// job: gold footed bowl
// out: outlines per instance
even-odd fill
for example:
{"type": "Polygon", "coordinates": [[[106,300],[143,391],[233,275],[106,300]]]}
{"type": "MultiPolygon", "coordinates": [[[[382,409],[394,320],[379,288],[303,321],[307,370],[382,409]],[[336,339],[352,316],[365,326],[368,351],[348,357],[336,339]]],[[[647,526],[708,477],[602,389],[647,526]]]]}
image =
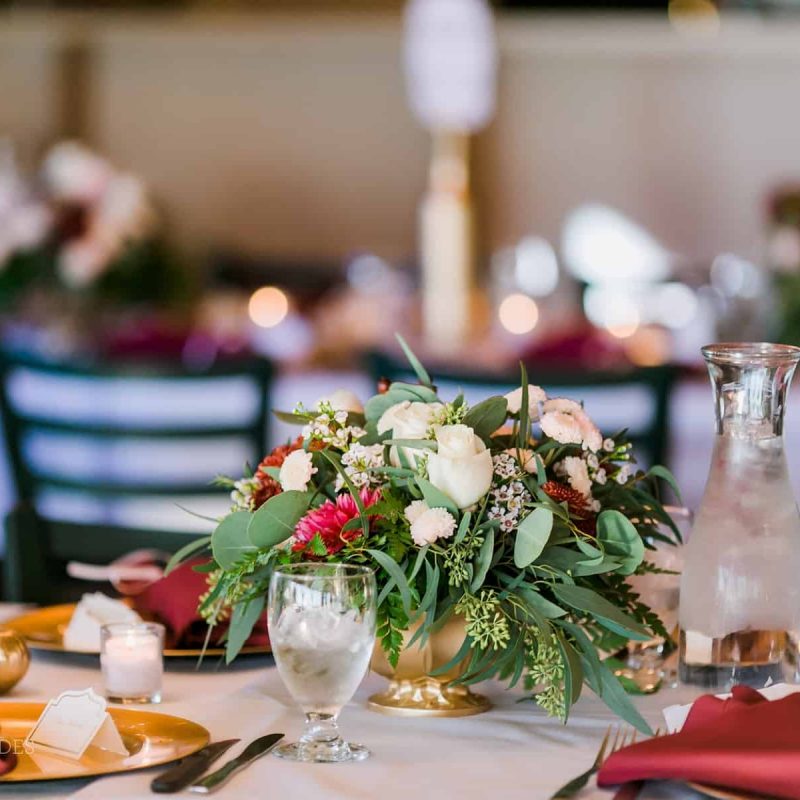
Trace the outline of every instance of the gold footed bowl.
{"type": "MultiPolygon", "coordinates": [[[[466,658],[446,673],[433,677],[429,673],[448,663],[457,653],[464,640],[464,623],[462,618],[454,617],[430,637],[423,647],[416,643],[410,648],[402,650],[396,670],[390,665],[379,643],[376,644],[371,663],[372,670],[391,681],[385,691],[371,696],[367,702],[370,708],[381,713],[398,716],[458,717],[478,714],[488,710],[492,706],[485,697],[471,692],[467,686],[451,684],[463,673],[467,663],[466,658]]],[[[420,625],[416,624],[404,633],[404,648],[420,625]]]]}

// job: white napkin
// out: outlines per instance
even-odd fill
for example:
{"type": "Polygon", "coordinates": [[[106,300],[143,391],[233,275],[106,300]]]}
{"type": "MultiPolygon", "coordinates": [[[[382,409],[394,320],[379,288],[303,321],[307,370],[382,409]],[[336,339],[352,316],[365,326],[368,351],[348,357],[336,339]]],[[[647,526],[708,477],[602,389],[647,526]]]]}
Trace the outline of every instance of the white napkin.
{"type": "Polygon", "coordinates": [[[64,649],[85,652],[100,652],[100,629],[102,625],[116,622],[137,623],[142,621],[138,614],[120,601],[111,598],[99,592],[83,595],[63,635],[64,649]]]}
{"type": "MultiPolygon", "coordinates": [[[[692,707],[693,703],[682,705],[673,705],[668,707],[663,710],[663,715],[666,723],[667,729],[670,734],[681,730],[692,707]]],[[[769,700],[776,700],[800,691],[800,686],[783,683],[779,683],[763,689],[759,690],[760,694],[769,700]]],[[[730,697],[730,693],[715,695],[722,699],[726,699],[730,697]]]]}

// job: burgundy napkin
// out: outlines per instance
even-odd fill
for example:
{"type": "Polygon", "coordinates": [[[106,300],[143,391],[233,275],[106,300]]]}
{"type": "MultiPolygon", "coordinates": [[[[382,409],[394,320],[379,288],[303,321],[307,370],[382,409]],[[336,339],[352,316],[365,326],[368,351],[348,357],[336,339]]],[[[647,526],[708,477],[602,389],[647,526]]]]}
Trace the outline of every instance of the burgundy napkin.
{"type": "Polygon", "coordinates": [[[682,730],[676,734],[648,740],[623,749],[609,757],[598,774],[598,785],[605,787],[639,780],[662,779],[686,781],[752,792],[786,800],[800,800],[800,694],[794,694],[770,702],[750,687],[736,686],[730,699],[723,700],[710,695],[703,696],[694,703],[682,730]]]}
{"type": "MultiPolygon", "coordinates": [[[[197,560],[183,564],[160,580],[151,584],[139,594],[132,598],[135,610],[144,617],[164,624],[168,631],[167,646],[175,648],[190,648],[201,647],[206,639],[208,627],[206,622],[200,618],[197,612],[199,597],[208,590],[205,574],[194,571],[191,567],[204,562],[197,560]]],[[[245,646],[265,647],[269,644],[265,614],[256,625],[245,646]]],[[[215,645],[225,630],[225,625],[218,625],[212,636],[211,644],[215,645]]]]}

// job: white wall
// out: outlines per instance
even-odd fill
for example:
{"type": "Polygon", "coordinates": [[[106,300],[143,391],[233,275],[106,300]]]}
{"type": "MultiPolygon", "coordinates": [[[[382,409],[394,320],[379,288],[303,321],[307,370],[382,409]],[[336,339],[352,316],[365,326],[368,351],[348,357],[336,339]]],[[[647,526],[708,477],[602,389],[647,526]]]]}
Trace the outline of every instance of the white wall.
{"type": "MultiPolygon", "coordinates": [[[[58,58],[65,41],[83,41],[89,54],[85,121],[86,136],[118,161],[146,175],[162,199],[179,240],[197,250],[221,242],[275,255],[334,258],[364,246],[396,258],[414,250],[415,204],[425,182],[427,139],[407,112],[401,70],[401,30],[399,16],[306,14],[81,16],[51,13],[38,15],[0,14],[0,131],[16,138],[28,154],[57,134],[61,118],[54,100],[65,77],[58,58]]],[[[498,22],[501,62],[498,118],[479,140],[476,156],[484,244],[491,250],[533,230],[557,240],[565,214],[584,201],[614,204],[655,232],[670,248],[700,260],[728,248],[746,255],[757,252],[762,228],[764,195],[779,181],[800,177],[800,21],[725,18],[719,36],[683,35],[659,17],[622,16],[601,18],[503,15],[498,22]]]]}

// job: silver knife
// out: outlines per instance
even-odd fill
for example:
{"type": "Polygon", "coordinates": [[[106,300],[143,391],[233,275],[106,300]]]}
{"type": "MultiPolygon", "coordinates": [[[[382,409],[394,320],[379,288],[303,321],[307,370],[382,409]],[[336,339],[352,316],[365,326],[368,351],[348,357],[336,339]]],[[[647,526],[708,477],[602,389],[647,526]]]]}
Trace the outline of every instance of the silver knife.
{"type": "Polygon", "coordinates": [[[219,769],[191,785],[188,790],[195,793],[207,794],[215,790],[226,782],[231,776],[254,760],[268,753],[283,737],[284,733],[275,733],[258,738],[249,744],[239,756],[231,760],[219,769]]]}
{"type": "Polygon", "coordinates": [[[234,744],[240,741],[239,739],[230,739],[210,744],[188,756],[162,774],[158,775],[151,783],[151,790],[156,793],[176,793],[203,775],[206,770],[234,744]]]}

